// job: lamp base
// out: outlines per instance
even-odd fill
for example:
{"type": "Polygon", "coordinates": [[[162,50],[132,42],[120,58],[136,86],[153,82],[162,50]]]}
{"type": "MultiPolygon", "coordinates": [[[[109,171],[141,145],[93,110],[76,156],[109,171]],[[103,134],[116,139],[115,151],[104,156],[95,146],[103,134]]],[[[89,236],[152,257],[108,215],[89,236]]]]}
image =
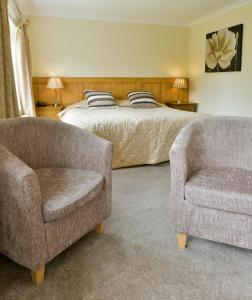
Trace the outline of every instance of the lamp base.
{"type": "Polygon", "coordinates": [[[59,100],[55,100],[54,102],[53,100],[53,106],[55,107],[59,107],[60,105],[58,101],[59,100]]]}

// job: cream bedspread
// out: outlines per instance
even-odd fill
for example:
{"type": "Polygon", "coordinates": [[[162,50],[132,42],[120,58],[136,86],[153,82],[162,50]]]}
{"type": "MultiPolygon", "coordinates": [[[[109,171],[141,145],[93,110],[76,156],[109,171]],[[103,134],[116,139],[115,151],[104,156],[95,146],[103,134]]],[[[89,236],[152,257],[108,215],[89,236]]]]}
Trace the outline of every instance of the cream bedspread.
{"type": "Polygon", "coordinates": [[[122,107],[114,109],[87,109],[84,101],[73,105],[61,112],[59,116],[62,121],[87,130],[113,143],[113,168],[119,168],[128,166],[148,164],[154,164],[169,160],[169,151],[176,137],[182,128],[193,120],[203,116],[199,114],[177,110],[162,106],[150,109],[136,109],[129,107],[122,107]]]}

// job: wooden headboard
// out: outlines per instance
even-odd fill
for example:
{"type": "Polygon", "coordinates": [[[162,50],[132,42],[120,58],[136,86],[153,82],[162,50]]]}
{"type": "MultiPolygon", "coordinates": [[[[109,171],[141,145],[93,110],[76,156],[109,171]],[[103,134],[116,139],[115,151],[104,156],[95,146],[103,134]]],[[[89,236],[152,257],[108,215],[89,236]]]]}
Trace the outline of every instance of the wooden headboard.
{"type": "MultiPolygon", "coordinates": [[[[63,77],[62,80],[64,88],[59,90],[59,95],[60,101],[63,106],[67,106],[83,99],[83,90],[93,89],[100,91],[111,91],[117,100],[127,99],[128,92],[136,90],[147,90],[153,93],[156,98],[161,102],[176,101],[178,100],[178,90],[172,87],[175,78],[135,78],[131,77],[127,78],[115,77],[63,77]]],[[[33,89],[35,101],[42,101],[51,105],[54,97],[54,91],[46,88],[49,77],[33,77],[33,89]]],[[[180,101],[186,103],[189,101],[189,89],[185,89],[180,94],[180,101]]]]}

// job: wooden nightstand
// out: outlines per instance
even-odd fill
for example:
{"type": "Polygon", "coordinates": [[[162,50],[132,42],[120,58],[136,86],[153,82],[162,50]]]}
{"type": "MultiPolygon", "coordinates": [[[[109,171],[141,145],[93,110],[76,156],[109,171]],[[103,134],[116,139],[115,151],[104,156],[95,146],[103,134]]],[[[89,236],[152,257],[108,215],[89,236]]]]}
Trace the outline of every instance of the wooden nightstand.
{"type": "Polygon", "coordinates": [[[197,112],[198,104],[199,103],[182,103],[172,102],[168,102],[164,104],[168,105],[167,106],[172,108],[180,110],[193,112],[197,112]]]}
{"type": "Polygon", "coordinates": [[[64,108],[61,106],[55,107],[52,105],[46,105],[48,106],[44,106],[36,107],[36,111],[37,117],[48,118],[54,120],[59,120],[58,113],[64,108]]]}

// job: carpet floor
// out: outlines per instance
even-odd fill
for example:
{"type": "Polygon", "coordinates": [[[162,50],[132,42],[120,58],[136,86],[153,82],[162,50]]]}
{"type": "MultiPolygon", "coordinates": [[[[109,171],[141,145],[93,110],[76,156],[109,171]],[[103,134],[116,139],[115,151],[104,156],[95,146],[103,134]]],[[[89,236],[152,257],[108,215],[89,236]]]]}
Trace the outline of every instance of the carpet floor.
{"type": "Polygon", "coordinates": [[[154,166],[148,166],[113,170],[113,213],[106,223],[106,232],[103,236],[99,237],[92,231],[46,265],[46,275],[44,284],[35,288],[31,282],[29,271],[13,262],[6,257],[0,256],[0,299],[13,299],[80,300],[84,299],[117,300],[147,300],[172,299],[176,300],[191,299],[225,299],[229,300],[238,299],[252,299],[252,252],[246,250],[196,238],[190,237],[188,243],[188,248],[184,250],[177,250],[175,234],[171,229],[169,208],[170,190],[170,171],[169,164],[165,163],[154,166]]]}

